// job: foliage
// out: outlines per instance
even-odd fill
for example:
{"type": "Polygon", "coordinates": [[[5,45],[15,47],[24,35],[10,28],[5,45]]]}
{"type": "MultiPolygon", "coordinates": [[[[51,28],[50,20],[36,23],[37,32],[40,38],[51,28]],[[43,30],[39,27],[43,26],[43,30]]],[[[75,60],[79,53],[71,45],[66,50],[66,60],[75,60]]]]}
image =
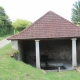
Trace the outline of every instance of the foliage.
{"type": "Polygon", "coordinates": [[[72,12],[72,19],[71,17],[72,22],[73,22],[78,25],[80,26],[80,0],[76,1],[73,5],[72,12]]]}
{"type": "Polygon", "coordinates": [[[11,27],[11,22],[7,15],[6,14],[4,8],[3,9],[0,5],[0,36],[4,34],[7,34],[10,30],[12,26],[11,27]]]}
{"type": "Polygon", "coordinates": [[[20,19],[15,20],[12,24],[13,28],[19,31],[20,31],[27,27],[31,24],[31,22],[26,20],[20,19]]]}
{"type": "Polygon", "coordinates": [[[14,33],[13,34],[13,29],[10,29],[9,33],[1,35],[0,37],[0,41],[8,37],[9,36],[13,35],[14,33]]]}

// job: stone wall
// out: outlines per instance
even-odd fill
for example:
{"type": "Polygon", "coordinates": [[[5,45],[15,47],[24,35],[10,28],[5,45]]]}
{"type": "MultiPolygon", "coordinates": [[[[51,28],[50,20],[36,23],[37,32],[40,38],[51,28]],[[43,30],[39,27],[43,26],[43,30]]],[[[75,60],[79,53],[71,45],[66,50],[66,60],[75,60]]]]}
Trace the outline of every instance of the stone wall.
{"type": "Polygon", "coordinates": [[[77,40],[77,60],[79,64],[80,62],[80,40],[77,40]]]}
{"type": "Polygon", "coordinates": [[[24,54],[22,54],[26,56],[23,56],[23,58],[24,62],[29,63],[31,63],[36,62],[35,53],[35,41],[23,41],[23,49],[24,53],[23,51],[24,54]]]}
{"type": "Polygon", "coordinates": [[[47,41],[41,41],[40,44],[40,49],[41,55],[48,55],[49,60],[50,59],[57,60],[66,60],[71,61],[72,52],[71,49],[71,40],[51,40],[47,41]]]}

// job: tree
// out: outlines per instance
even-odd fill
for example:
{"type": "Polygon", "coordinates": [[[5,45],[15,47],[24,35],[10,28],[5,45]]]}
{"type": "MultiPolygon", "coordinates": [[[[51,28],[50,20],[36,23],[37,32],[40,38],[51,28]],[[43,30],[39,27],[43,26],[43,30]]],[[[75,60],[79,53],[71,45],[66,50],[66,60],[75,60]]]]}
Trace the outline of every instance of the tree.
{"type": "Polygon", "coordinates": [[[12,26],[11,27],[11,22],[7,15],[6,14],[4,8],[3,9],[0,5],[0,35],[7,34],[10,30],[12,26]]]}
{"type": "Polygon", "coordinates": [[[26,20],[20,19],[15,20],[12,24],[13,28],[18,31],[20,31],[27,27],[31,24],[31,22],[26,20]]]}
{"type": "Polygon", "coordinates": [[[72,22],[78,25],[79,27],[80,25],[80,0],[76,1],[73,5],[72,12],[72,19],[71,17],[72,22]]]}

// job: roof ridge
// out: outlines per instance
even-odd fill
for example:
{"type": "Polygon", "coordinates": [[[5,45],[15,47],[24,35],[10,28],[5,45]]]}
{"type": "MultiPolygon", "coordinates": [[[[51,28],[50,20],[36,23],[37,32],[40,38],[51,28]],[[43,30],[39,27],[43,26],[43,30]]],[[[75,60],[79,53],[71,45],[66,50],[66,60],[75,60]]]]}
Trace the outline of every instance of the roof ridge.
{"type": "Polygon", "coordinates": [[[18,33],[11,36],[11,37],[18,36],[16,35],[20,34],[26,30],[27,30],[37,22],[40,20],[50,12],[51,12],[53,11],[49,11],[46,13],[37,20],[32,23],[28,28],[26,28],[18,33]]]}
{"type": "Polygon", "coordinates": [[[65,20],[71,24],[77,27],[78,29],[79,27],[77,25],[67,19],[66,19],[60,15],[52,11],[51,12],[65,20]]]}
{"type": "Polygon", "coordinates": [[[37,20],[32,23],[28,28],[26,28],[19,33],[19,34],[26,30],[27,30],[37,22],[40,20],[50,12],[52,11],[49,11],[46,13],[37,20]]]}
{"type": "Polygon", "coordinates": [[[38,19],[27,28],[26,28],[17,34],[14,35],[9,38],[8,39],[8,40],[12,39],[13,40],[18,39],[16,40],[21,39],[37,39],[40,38],[38,39],[45,38],[59,38],[68,37],[66,38],[71,37],[79,36],[80,38],[80,28],[70,21],[66,19],[60,15],[59,15],[52,11],[49,11],[46,13],[38,19]]]}

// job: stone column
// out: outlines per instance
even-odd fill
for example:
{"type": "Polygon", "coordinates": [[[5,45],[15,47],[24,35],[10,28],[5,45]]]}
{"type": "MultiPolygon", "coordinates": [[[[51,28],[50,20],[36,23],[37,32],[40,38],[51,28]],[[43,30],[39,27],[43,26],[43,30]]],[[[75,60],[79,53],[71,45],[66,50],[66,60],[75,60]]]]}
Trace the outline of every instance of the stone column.
{"type": "Polygon", "coordinates": [[[76,67],[77,65],[77,58],[76,45],[76,41],[77,39],[76,38],[72,38],[72,67],[76,67]]]}
{"type": "Polygon", "coordinates": [[[40,68],[40,55],[39,44],[39,40],[35,40],[35,44],[36,52],[36,68],[40,68]]]}
{"type": "Polygon", "coordinates": [[[22,60],[21,51],[20,44],[18,40],[13,40],[12,42],[11,40],[12,46],[12,48],[18,51],[18,60],[22,61],[20,60],[22,60]]]}

